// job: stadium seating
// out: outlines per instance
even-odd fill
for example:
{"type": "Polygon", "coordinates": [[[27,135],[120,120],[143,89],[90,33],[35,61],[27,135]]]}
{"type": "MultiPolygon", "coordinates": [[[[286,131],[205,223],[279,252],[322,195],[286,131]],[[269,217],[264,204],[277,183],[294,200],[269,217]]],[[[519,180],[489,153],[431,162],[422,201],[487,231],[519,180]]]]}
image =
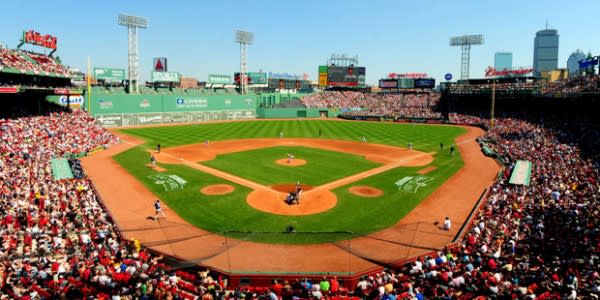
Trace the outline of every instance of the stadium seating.
{"type": "Polygon", "coordinates": [[[61,64],[54,58],[46,55],[18,50],[12,50],[5,48],[0,48],[0,66],[3,66],[16,69],[23,73],[29,71],[36,74],[49,73],[59,74],[63,76],[67,76],[68,72],[67,68],[61,64]]]}
{"type": "Polygon", "coordinates": [[[330,91],[326,92],[313,94],[304,97],[300,100],[306,107],[317,108],[330,108],[341,109],[342,115],[353,116],[376,116],[411,118],[442,118],[442,113],[438,111],[438,105],[440,98],[440,94],[428,92],[424,93],[366,93],[350,91],[330,91]]]}
{"type": "MultiPolygon", "coordinates": [[[[308,299],[313,298],[348,299],[471,299],[479,297],[498,299],[597,299],[600,294],[600,232],[599,172],[600,126],[595,118],[589,119],[580,115],[573,118],[549,114],[499,113],[496,126],[482,137],[506,165],[467,230],[463,239],[451,247],[422,256],[400,267],[362,277],[356,286],[341,287],[334,277],[328,277],[320,282],[300,279],[266,287],[246,286],[227,292],[227,279],[210,277],[208,272],[170,271],[163,258],[124,239],[72,154],[84,153],[94,148],[108,146],[119,140],[100,127],[83,111],[51,113],[43,116],[0,119],[0,297],[15,299],[63,298],[68,299],[123,297],[137,298],[212,299],[255,299],[267,297],[308,299]],[[532,178],[529,186],[510,185],[508,179],[517,159],[533,162],[532,178]],[[52,180],[50,158],[68,157],[75,179],[52,180]]],[[[302,99],[302,103],[319,107],[360,107],[372,113],[419,115],[423,108],[433,110],[434,96],[429,94],[376,96],[350,92],[329,92],[302,99]]],[[[451,112],[450,121],[457,124],[484,124],[489,122],[483,115],[451,112]]],[[[581,81],[582,86],[573,87],[571,82],[556,83],[551,89],[564,88],[578,92],[596,88],[597,77],[581,81]]]]}

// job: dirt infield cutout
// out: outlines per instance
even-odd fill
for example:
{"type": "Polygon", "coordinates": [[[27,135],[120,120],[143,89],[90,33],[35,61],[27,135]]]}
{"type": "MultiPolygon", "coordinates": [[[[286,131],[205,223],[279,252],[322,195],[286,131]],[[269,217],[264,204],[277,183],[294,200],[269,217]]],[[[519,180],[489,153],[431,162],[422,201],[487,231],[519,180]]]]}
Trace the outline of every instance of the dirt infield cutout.
{"type": "Polygon", "coordinates": [[[437,169],[437,167],[433,166],[429,166],[427,167],[422,169],[418,171],[417,170],[417,174],[423,175],[428,173],[437,169]]]}
{"type": "Polygon", "coordinates": [[[287,158],[283,158],[275,161],[278,165],[294,167],[299,166],[305,165],[307,162],[306,160],[295,158],[290,162],[289,163],[287,158]]]}
{"type": "Polygon", "coordinates": [[[288,192],[295,189],[295,184],[289,185],[279,185],[278,188],[291,187],[291,190],[286,188],[284,192],[273,190],[253,190],[247,197],[246,202],[251,206],[256,209],[267,213],[281,215],[309,215],[324,212],[336,206],[337,202],[337,196],[328,190],[317,189],[302,192],[299,204],[288,204],[285,202],[288,192]]]}
{"type": "Polygon", "coordinates": [[[351,193],[357,196],[370,198],[374,198],[382,196],[384,194],[383,191],[377,188],[369,186],[352,186],[347,190],[351,193]]]}
{"type": "Polygon", "coordinates": [[[158,172],[165,172],[166,170],[166,169],[159,166],[154,166],[151,164],[147,164],[146,166],[158,172]]]}
{"type": "Polygon", "coordinates": [[[227,184],[216,184],[214,185],[209,185],[204,187],[199,191],[202,193],[206,195],[225,195],[231,193],[236,189],[232,186],[227,184]]]}
{"type": "MultiPolygon", "coordinates": [[[[277,191],[287,193],[287,192],[291,192],[296,190],[296,184],[279,184],[277,185],[272,185],[271,188],[277,191]]],[[[310,185],[300,184],[304,193],[305,192],[312,190],[314,187],[310,185]]]]}

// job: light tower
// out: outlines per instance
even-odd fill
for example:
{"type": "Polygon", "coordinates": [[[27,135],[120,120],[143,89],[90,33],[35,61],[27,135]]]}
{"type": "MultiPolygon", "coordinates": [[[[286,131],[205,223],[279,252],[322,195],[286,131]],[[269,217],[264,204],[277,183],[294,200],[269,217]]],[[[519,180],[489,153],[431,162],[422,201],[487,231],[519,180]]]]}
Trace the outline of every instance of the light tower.
{"type": "Polygon", "coordinates": [[[251,32],[239,30],[235,30],[235,42],[240,44],[240,94],[247,94],[248,83],[247,78],[246,72],[247,74],[247,45],[252,45],[254,41],[254,34],[251,32]]]}
{"type": "Polygon", "coordinates": [[[141,17],[119,14],[118,19],[118,24],[128,28],[128,69],[129,91],[131,93],[139,93],[139,88],[138,86],[139,78],[138,65],[139,67],[138,50],[138,43],[137,28],[142,28],[144,29],[148,27],[148,19],[144,17],[141,17]]]}
{"type": "Polygon", "coordinates": [[[470,51],[471,45],[480,45],[484,43],[483,35],[479,34],[480,35],[466,35],[455,37],[450,37],[450,46],[461,46],[461,73],[460,80],[469,80],[470,55],[470,51]]]}

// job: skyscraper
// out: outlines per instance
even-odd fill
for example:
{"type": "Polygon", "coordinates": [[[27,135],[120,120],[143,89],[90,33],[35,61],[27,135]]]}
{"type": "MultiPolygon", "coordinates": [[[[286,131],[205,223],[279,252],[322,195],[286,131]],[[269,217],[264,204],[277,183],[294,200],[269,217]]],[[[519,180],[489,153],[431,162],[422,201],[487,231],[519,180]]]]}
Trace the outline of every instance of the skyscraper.
{"type": "Polygon", "coordinates": [[[501,71],[506,69],[508,70],[512,70],[512,53],[510,52],[496,52],[494,56],[494,67],[497,71],[501,71]]]}
{"type": "Polygon", "coordinates": [[[579,61],[585,59],[586,57],[585,53],[578,49],[578,50],[574,51],[569,57],[567,61],[567,67],[569,75],[570,76],[577,76],[579,73],[579,61]]]}
{"type": "Polygon", "coordinates": [[[534,47],[533,68],[534,76],[540,76],[541,72],[546,71],[557,70],[558,64],[559,36],[557,30],[551,29],[545,29],[537,32],[534,41],[534,47]]]}

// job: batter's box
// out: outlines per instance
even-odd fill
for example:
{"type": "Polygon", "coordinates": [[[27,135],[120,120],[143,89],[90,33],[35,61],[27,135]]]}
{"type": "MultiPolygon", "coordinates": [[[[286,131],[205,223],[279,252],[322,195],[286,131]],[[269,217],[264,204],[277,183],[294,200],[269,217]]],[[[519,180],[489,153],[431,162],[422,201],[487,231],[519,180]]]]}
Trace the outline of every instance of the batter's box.
{"type": "Polygon", "coordinates": [[[434,180],[434,178],[426,176],[419,175],[417,176],[406,176],[395,182],[395,184],[398,188],[398,190],[413,193],[417,193],[419,189],[427,186],[430,182],[434,180]]]}

